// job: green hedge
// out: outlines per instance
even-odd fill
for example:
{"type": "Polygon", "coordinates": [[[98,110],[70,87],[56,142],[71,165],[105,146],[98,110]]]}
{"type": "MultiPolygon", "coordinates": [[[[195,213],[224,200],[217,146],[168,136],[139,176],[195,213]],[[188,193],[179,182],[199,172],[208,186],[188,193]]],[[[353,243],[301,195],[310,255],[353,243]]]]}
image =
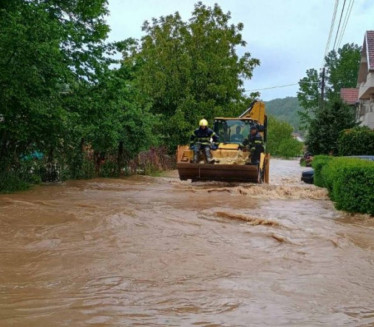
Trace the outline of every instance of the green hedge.
{"type": "Polygon", "coordinates": [[[374,155],[374,131],[367,127],[355,127],[355,128],[342,131],[338,139],[338,152],[340,156],[363,155],[374,155]]]}
{"type": "Polygon", "coordinates": [[[374,216],[374,162],[355,158],[335,157],[326,158],[326,156],[317,156],[313,161],[313,167],[315,167],[315,185],[328,188],[330,198],[334,201],[337,209],[352,212],[368,213],[374,216]]]}
{"type": "Polygon", "coordinates": [[[314,157],[312,162],[312,166],[314,170],[314,183],[316,186],[323,187],[325,186],[325,182],[323,177],[322,174],[322,170],[333,157],[325,155],[319,155],[314,157]]]}

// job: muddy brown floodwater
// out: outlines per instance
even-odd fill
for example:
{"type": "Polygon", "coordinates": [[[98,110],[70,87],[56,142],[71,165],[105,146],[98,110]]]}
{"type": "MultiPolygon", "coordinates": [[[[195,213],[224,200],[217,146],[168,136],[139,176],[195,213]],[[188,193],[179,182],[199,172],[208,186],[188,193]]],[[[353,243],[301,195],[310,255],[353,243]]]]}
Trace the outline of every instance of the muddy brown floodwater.
{"type": "Polygon", "coordinates": [[[192,183],[179,181],[175,171],[160,177],[133,177],[126,179],[102,179],[68,182],[61,185],[39,186],[30,191],[0,197],[0,326],[291,326],[374,326],[374,222],[367,216],[350,216],[334,209],[324,190],[299,182],[301,169],[296,161],[275,160],[271,162],[271,185],[233,185],[221,183],[192,183]]]}

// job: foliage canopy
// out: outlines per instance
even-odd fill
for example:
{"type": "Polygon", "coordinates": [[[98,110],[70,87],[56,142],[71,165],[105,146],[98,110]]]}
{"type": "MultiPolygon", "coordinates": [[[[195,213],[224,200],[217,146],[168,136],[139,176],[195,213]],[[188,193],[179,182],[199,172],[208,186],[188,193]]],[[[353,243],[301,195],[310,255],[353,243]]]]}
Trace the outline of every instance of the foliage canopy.
{"type": "Polygon", "coordinates": [[[306,140],[308,150],[314,154],[338,154],[338,138],[340,134],[344,129],[348,129],[356,126],[355,109],[347,105],[343,104],[341,100],[335,100],[325,106],[326,107],[317,111],[315,116],[311,121],[306,140]]]}
{"type": "Polygon", "coordinates": [[[195,6],[192,16],[188,21],[183,21],[178,13],[154,19],[150,22],[146,21],[143,26],[143,30],[146,34],[138,44],[134,45],[131,51],[124,52],[124,65],[129,65],[137,68],[136,85],[151,102],[151,112],[159,115],[161,121],[160,130],[164,143],[172,149],[178,145],[186,143],[189,135],[201,118],[205,118],[211,121],[214,116],[237,116],[252,100],[245,96],[243,88],[243,79],[251,78],[253,70],[259,64],[259,60],[251,57],[250,53],[246,52],[240,57],[237,52],[237,47],[243,47],[247,44],[242,38],[241,32],[243,28],[243,23],[230,24],[231,14],[223,12],[217,4],[212,7],[205,6],[199,1],[195,6]]]}
{"type": "Polygon", "coordinates": [[[83,149],[88,146],[92,149],[94,158],[107,156],[118,151],[130,158],[143,149],[157,142],[152,130],[157,120],[149,111],[149,105],[144,101],[141,105],[137,100],[141,95],[133,85],[133,69],[126,67],[119,69],[110,69],[110,64],[114,62],[109,56],[117,50],[117,45],[105,43],[109,30],[104,17],[108,13],[106,0],[85,1],[81,0],[62,1],[58,0],[44,0],[36,1],[17,0],[0,3],[0,115],[0,168],[11,176],[23,175],[24,157],[35,151],[42,151],[47,162],[58,161],[60,165],[70,167],[67,177],[80,177],[89,175],[78,171],[84,166],[83,149]]]}
{"type": "Polygon", "coordinates": [[[41,177],[33,177],[48,166],[58,165],[64,178],[86,178],[99,174],[108,176],[128,165],[140,151],[161,144],[174,151],[176,145],[185,143],[189,134],[201,117],[211,120],[216,115],[238,115],[252,100],[244,94],[243,80],[252,76],[252,71],[260,63],[248,53],[238,54],[237,49],[246,45],[241,34],[243,23],[231,24],[231,13],[224,13],[218,5],[207,7],[200,2],[195,5],[191,18],[184,22],[178,13],[143,23],[145,35],[140,41],[129,39],[111,44],[106,41],[109,30],[104,18],[108,13],[107,0],[71,0],[67,1],[55,0],[15,0],[0,2],[0,168],[3,173],[0,177],[0,189],[11,189],[10,184],[25,188],[24,181],[40,181],[41,177]],[[116,63],[112,55],[117,52],[123,52],[123,60],[114,69],[111,64],[116,63]],[[34,162],[32,154],[37,152],[44,155],[43,162],[34,162]],[[99,170],[102,164],[108,169],[104,173],[99,170]]]}
{"type": "Polygon", "coordinates": [[[325,71],[325,89],[324,87],[325,98],[322,102],[321,93],[323,75],[322,71],[319,72],[314,68],[306,70],[306,76],[299,81],[299,86],[298,97],[300,104],[304,109],[300,114],[304,127],[308,127],[317,110],[324,107],[326,102],[328,103],[340,99],[340,88],[347,88],[356,87],[361,54],[361,47],[355,44],[351,44],[347,43],[337,50],[333,50],[329,52],[324,61],[325,71]]]}
{"type": "Polygon", "coordinates": [[[267,148],[267,152],[271,153],[272,156],[278,156],[288,158],[299,156],[303,147],[303,143],[296,140],[292,137],[292,133],[293,129],[289,123],[279,120],[272,116],[268,116],[268,128],[267,135],[268,133],[267,148]]]}

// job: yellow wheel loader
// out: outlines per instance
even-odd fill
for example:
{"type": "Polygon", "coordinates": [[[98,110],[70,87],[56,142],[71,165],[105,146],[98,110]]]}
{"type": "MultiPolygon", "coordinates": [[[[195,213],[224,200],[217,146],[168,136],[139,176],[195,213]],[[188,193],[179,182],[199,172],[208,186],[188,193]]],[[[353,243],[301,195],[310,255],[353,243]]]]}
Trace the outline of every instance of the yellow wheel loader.
{"type": "Polygon", "coordinates": [[[248,109],[237,118],[216,117],[214,121],[214,131],[219,137],[220,142],[216,150],[211,151],[214,164],[210,164],[206,162],[193,163],[193,151],[187,146],[178,146],[177,155],[177,169],[181,180],[204,181],[250,182],[251,183],[269,183],[269,166],[270,156],[266,151],[267,127],[267,117],[265,113],[265,106],[263,102],[258,101],[254,101],[248,109]],[[246,148],[242,146],[242,141],[249,136],[251,126],[257,126],[259,131],[263,138],[265,151],[261,153],[259,163],[251,164],[251,152],[246,148]]]}

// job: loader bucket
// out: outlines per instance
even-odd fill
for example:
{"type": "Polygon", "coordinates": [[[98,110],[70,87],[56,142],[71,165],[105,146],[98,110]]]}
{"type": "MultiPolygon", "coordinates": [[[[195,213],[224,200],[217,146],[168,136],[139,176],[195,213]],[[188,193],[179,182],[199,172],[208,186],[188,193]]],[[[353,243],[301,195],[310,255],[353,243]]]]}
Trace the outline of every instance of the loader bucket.
{"type": "Polygon", "coordinates": [[[239,182],[262,183],[261,173],[257,165],[242,165],[202,164],[182,163],[178,163],[177,167],[180,179],[183,180],[191,179],[193,181],[216,181],[235,182],[239,182]]]}

